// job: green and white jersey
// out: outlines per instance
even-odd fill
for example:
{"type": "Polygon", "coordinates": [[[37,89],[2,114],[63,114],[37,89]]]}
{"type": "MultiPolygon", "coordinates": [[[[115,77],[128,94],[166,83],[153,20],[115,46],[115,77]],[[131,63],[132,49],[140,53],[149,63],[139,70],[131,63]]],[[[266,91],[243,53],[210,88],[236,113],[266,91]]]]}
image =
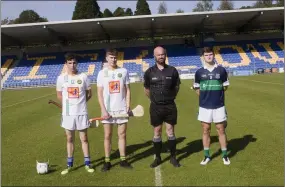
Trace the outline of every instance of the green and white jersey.
{"type": "Polygon", "coordinates": [[[225,104],[224,86],[228,86],[229,84],[228,76],[226,70],[221,66],[219,66],[215,65],[212,70],[210,70],[205,67],[203,67],[196,71],[195,75],[195,79],[194,88],[200,88],[199,105],[200,107],[208,109],[216,109],[224,106],[225,104]]]}

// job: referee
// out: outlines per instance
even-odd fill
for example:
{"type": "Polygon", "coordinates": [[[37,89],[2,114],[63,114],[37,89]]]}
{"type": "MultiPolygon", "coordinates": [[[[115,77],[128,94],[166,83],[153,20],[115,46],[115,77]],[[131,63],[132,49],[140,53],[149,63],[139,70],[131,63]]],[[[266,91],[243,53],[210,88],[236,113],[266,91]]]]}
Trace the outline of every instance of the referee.
{"type": "Polygon", "coordinates": [[[152,168],[156,167],[161,164],[161,157],[162,141],[161,137],[162,131],[162,126],[164,122],[166,126],[166,131],[168,138],[168,144],[170,151],[171,155],[170,162],[174,167],[180,167],[180,165],[176,158],[176,139],[174,131],[174,127],[177,122],[177,110],[176,105],[174,101],[179,90],[180,80],[178,72],[175,68],[165,63],[166,57],[166,52],[164,48],[160,47],[156,47],[154,50],[154,54],[156,65],[152,66],[145,72],[144,77],[144,86],[146,95],[149,97],[151,102],[150,107],[150,120],[154,130],[153,144],[156,156],[154,162],[149,166],[152,168]]]}

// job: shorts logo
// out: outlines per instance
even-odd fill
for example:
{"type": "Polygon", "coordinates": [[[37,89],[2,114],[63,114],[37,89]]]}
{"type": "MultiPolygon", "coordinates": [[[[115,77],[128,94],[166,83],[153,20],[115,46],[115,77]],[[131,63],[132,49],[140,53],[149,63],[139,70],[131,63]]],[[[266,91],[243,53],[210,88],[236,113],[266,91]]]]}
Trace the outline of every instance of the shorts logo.
{"type": "Polygon", "coordinates": [[[120,73],[118,73],[118,78],[121,78],[122,76],[122,74],[120,73]]]}
{"type": "Polygon", "coordinates": [[[116,93],[120,93],[120,81],[112,81],[110,82],[109,83],[109,93],[111,94],[116,93]]]}
{"type": "Polygon", "coordinates": [[[68,94],[68,98],[79,98],[79,87],[69,87],[67,88],[68,94]]]}
{"type": "Polygon", "coordinates": [[[77,83],[80,84],[82,83],[82,80],[77,80],[77,83]]]}

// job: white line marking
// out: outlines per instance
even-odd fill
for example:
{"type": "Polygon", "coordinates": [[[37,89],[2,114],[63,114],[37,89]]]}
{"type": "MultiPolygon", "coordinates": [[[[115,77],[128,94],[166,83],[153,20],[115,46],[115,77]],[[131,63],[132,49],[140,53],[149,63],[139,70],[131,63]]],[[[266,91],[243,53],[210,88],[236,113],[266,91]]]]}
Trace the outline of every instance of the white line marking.
{"type": "MultiPolygon", "coordinates": [[[[161,173],[160,165],[156,167],[155,170],[155,186],[163,186],[162,182],[162,178],[161,173]]],[[[154,154],[154,158],[155,160],[155,156],[154,154]]]]}
{"type": "Polygon", "coordinates": [[[52,95],[56,94],[54,93],[46,95],[43,96],[28,100],[20,102],[10,105],[2,107],[3,108],[7,108],[18,105],[24,103],[36,100],[46,97],[52,95]]]}
{"type": "Polygon", "coordinates": [[[281,85],[284,86],[284,84],[271,82],[267,82],[254,80],[242,79],[235,79],[238,80],[244,80],[249,81],[262,83],[269,84],[281,85]]]}

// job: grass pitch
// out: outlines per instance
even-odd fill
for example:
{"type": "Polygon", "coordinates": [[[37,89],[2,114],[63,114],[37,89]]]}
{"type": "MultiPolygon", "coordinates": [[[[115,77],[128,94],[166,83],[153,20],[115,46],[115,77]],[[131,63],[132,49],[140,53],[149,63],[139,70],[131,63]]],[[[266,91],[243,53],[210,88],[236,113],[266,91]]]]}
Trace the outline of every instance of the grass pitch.
{"type": "MultiPolygon", "coordinates": [[[[114,166],[110,172],[104,173],[100,171],[104,159],[103,138],[103,130],[102,126],[96,129],[90,129],[88,133],[89,137],[92,163],[96,168],[95,173],[90,174],[85,171],[83,165],[84,161],[79,138],[77,133],[74,159],[75,171],[65,176],[60,175],[61,170],[66,167],[66,143],[64,131],[60,126],[61,117],[60,110],[54,106],[46,104],[49,99],[56,99],[55,88],[43,88],[19,90],[6,90],[2,92],[2,186],[21,186],[25,185],[34,186],[125,186],[152,186],[156,185],[155,170],[148,167],[153,159],[153,153],[151,140],[153,135],[152,128],[149,123],[149,102],[144,94],[142,83],[131,84],[132,96],[132,106],[139,104],[143,105],[146,111],[144,117],[130,120],[127,133],[127,159],[134,165],[134,170],[130,171],[118,167],[119,157],[117,149],[116,128],[114,128],[111,161],[114,166]],[[36,161],[46,161],[50,159],[51,169],[49,174],[39,176],[36,172],[36,161]]],[[[284,133],[284,74],[273,74],[271,75],[259,75],[248,77],[230,77],[230,89],[226,93],[226,105],[228,113],[228,125],[227,129],[229,154],[231,161],[230,167],[223,165],[219,148],[217,133],[213,124],[212,126],[210,154],[215,158],[205,167],[199,164],[203,157],[200,123],[197,121],[198,99],[195,93],[190,88],[192,80],[182,81],[181,89],[176,101],[178,109],[178,123],[176,127],[177,147],[177,157],[183,166],[179,168],[173,168],[168,159],[170,154],[165,151],[161,154],[164,161],[160,168],[162,185],[169,186],[220,185],[235,186],[251,185],[265,186],[284,186],[284,133]]],[[[93,97],[88,104],[89,117],[99,116],[99,106],[97,101],[96,86],[93,85],[93,97]]],[[[165,128],[164,128],[163,141],[166,142],[165,128]]]]}

